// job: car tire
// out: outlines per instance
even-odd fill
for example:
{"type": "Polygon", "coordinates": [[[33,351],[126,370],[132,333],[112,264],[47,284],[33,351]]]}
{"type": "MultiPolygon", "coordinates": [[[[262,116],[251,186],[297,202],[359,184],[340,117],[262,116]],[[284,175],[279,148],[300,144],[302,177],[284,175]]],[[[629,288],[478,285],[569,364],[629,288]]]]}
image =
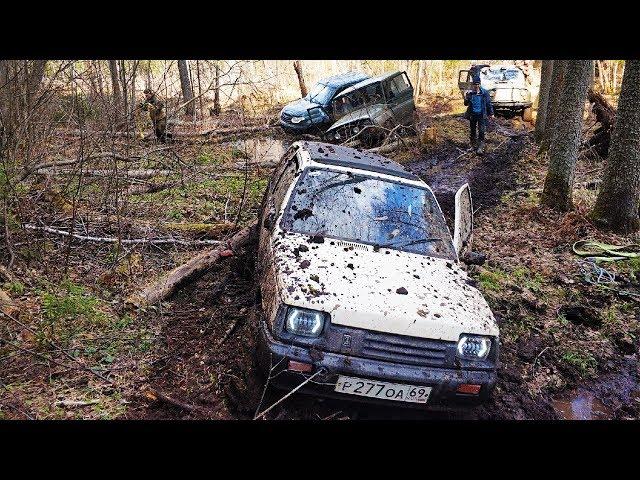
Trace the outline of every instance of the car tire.
{"type": "Polygon", "coordinates": [[[533,119],[532,111],[532,107],[527,107],[523,109],[522,114],[522,119],[527,122],[531,122],[533,119]]]}

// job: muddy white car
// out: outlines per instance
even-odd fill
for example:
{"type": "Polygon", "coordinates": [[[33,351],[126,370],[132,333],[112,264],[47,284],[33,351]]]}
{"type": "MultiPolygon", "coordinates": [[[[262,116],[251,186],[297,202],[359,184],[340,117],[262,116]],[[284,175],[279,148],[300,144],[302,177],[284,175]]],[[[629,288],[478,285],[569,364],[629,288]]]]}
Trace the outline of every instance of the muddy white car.
{"type": "Polygon", "coordinates": [[[289,148],[278,165],[265,194],[259,226],[260,232],[258,259],[261,300],[257,318],[259,334],[259,359],[276,387],[292,389],[303,384],[299,391],[318,395],[426,408],[459,404],[478,404],[489,396],[495,384],[499,332],[492,313],[481,293],[472,285],[458,260],[469,247],[472,233],[472,204],[467,184],[456,193],[455,230],[452,238],[437,200],[428,185],[396,163],[376,154],[326,143],[296,142],[289,148]]]}
{"type": "Polygon", "coordinates": [[[527,87],[525,75],[520,67],[513,65],[477,65],[472,69],[459,71],[459,77],[458,86],[464,98],[466,92],[471,91],[473,87],[473,76],[480,77],[481,86],[489,92],[494,110],[499,113],[519,114],[525,120],[529,122],[532,118],[532,104],[531,93],[527,87]]]}

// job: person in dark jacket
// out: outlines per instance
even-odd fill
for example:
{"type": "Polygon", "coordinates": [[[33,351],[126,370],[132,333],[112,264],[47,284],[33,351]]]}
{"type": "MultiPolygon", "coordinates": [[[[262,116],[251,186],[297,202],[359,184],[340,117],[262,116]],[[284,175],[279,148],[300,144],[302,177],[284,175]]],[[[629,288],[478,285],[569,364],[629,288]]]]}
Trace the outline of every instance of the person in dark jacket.
{"type": "Polygon", "coordinates": [[[167,122],[166,113],[164,109],[164,102],[151,90],[147,88],[143,92],[145,96],[145,101],[141,102],[138,107],[143,110],[148,112],[153,125],[156,137],[161,143],[165,143],[166,141],[171,139],[171,134],[166,132],[167,126],[167,122]]]}
{"type": "Polygon", "coordinates": [[[489,92],[480,86],[480,77],[474,77],[473,84],[473,90],[469,92],[465,95],[464,103],[467,107],[466,117],[470,119],[470,139],[471,145],[479,154],[483,153],[486,127],[486,121],[487,117],[494,118],[494,113],[489,92]],[[479,132],[479,143],[477,143],[476,134],[477,129],[479,132]]]}

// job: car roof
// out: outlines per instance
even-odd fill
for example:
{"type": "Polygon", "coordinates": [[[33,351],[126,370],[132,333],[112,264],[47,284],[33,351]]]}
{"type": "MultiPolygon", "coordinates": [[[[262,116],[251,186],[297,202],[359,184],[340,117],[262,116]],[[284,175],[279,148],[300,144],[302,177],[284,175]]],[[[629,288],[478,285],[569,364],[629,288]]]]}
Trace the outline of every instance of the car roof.
{"type": "Polygon", "coordinates": [[[300,146],[308,152],[312,161],[326,165],[333,165],[358,169],[397,177],[423,183],[421,179],[409,171],[402,165],[394,161],[373,152],[332,144],[319,142],[303,141],[300,146]]]}
{"type": "Polygon", "coordinates": [[[337,87],[342,86],[346,84],[353,83],[357,83],[369,78],[369,76],[363,73],[359,72],[347,72],[345,73],[336,75],[322,79],[318,83],[329,86],[333,87],[337,87]]]}
{"type": "Polygon", "coordinates": [[[354,91],[374,83],[380,82],[404,72],[402,71],[396,71],[391,73],[387,73],[371,78],[362,81],[346,89],[338,95],[337,94],[336,98],[341,97],[354,91]]]}
{"type": "Polygon", "coordinates": [[[519,66],[515,65],[502,64],[498,65],[489,65],[485,67],[482,68],[483,71],[486,67],[486,69],[493,70],[522,70],[519,66]]]}

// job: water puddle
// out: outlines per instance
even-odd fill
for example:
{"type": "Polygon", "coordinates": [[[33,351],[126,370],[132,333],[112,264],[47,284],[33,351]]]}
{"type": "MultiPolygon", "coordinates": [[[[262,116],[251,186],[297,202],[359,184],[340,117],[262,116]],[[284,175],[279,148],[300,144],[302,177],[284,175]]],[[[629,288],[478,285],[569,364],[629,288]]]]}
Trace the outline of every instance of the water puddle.
{"type": "Polygon", "coordinates": [[[569,420],[601,420],[613,418],[613,410],[605,405],[591,392],[584,390],[579,390],[572,393],[568,399],[558,400],[553,400],[553,406],[562,419],[569,420]]]}
{"type": "Polygon", "coordinates": [[[289,146],[290,142],[278,139],[267,137],[258,137],[256,138],[249,138],[242,140],[237,140],[230,142],[225,142],[220,145],[224,147],[233,148],[245,153],[251,162],[266,163],[278,162],[289,146]]]}

